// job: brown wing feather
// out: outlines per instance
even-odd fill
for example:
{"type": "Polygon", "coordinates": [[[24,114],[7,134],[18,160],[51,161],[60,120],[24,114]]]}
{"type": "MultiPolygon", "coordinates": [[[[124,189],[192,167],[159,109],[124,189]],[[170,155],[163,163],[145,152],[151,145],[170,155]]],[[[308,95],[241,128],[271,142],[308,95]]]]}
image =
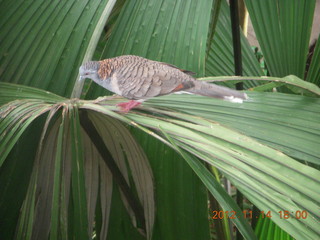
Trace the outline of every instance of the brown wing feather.
{"type": "Polygon", "coordinates": [[[160,63],[167,66],[177,69],[181,71],[186,74],[190,75],[191,76],[195,75],[197,74],[193,72],[188,70],[181,69],[174,65],[168,63],[162,62],[158,62],[160,63]]]}
{"type": "Polygon", "coordinates": [[[195,82],[190,81],[186,81],[182,83],[177,86],[173,89],[173,92],[183,91],[191,88],[195,86],[194,83],[195,82]]]}
{"type": "Polygon", "coordinates": [[[129,99],[145,99],[158,96],[169,94],[174,92],[186,90],[194,87],[194,82],[190,80],[184,80],[183,76],[179,76],[185,74],[178,72],[180,74],[173,74],[170,72],[164,71],[160,69],[147,69],[146,67],[142,68],[138,66],[130,66],[126,65],[124,70],[118,68],[115,72],[117,76],[118,87],[121,92],[122,96],[129,99]]]}

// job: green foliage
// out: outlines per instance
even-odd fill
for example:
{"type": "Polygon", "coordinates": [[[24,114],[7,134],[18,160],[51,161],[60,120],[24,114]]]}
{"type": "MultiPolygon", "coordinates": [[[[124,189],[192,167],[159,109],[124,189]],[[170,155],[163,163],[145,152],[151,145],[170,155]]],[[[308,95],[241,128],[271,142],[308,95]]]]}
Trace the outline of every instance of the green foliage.
{"type": "Polygon", "coordinates": [[[310,66],[306,81],[319,85],[320,85],[320,70],[319,72],[320,66],[320,42],[318,39],[317,41],[312,58],[311,66],[310,66]]]}
{"type": "MultiPolygon", "coordinates": [[[[14,109],[24,108],[27,103],[31,101],[32,105],[28,109],[30,116],[30,121],[26,122],[21,118],[14,124],[20,127],[16,129],[21,135],[27,125],[31,124],[31,120],[50,110],[48,121],[55,114],[59,114],[56,110],[62,108],[62,113],[68,114],[76,112],[78,108],[98,112],[96,116],[104,121],[93,120],[100,132],[112,125],[106,124],[108,120],[98,116],[104,114],[136,127],[170,145],[165,139],[167,135],[175,147],[181,148],[218,168],[256,205],[264,211],[270,211],[274,214],[285,208],[291,211],[306,209],[311,216],[317,216],[315,211],[319,197],[317,177],[319,171],[306,166],[283,154],[271,148],[206,118],[211,109],[226,108],[231,105],[235,114],[247,116],[239,112],[249,110],[251,105],[260,109],[263,105],[268,111],[268,103],[275,112],[281,113],[285,110],[293,112],[301,98],[283,94],[278,100],[278,108],[274,108],[274,103],[267,100],[274,98],[275,93],[263,94],[248,94],[255,102],[249,101],[240,105],[236,105],[218,100],[189,95],[188,100],[176,95],[162,97],[153,100],[139,108],[145,112],[136,111],[123,115],[113,111],[117,102],[124,101],[122,99],[110,97],[92,101],[77,100],[52,103],[47,103],[44,96],[42,100],[28,100],[21,96],[22,100],[10,102],[2,107],[2,112],[9,124],[15,115],[24,114],[19,111],[10,111],[14,109]],[[282,107],[290,98],[295,104],[282,107]],[[286,172],[285,176],[279,176],[278,172],[286,172]],[[191,104],[196,104],[198,109],[193,108],[191,104]],[[150,111],[153,115],[147,115],[150,111]],[[166,135],[161,136],[164,131],[166,135]]],[[[301,225],[297,225],[300,220],[296,219],[279,219],[274,215],[274,221],[296,236],[306,235],[312,237],[317,232],[317,223],[310,217],[302,222],[308,226],[309,231],[301,225]]],[[[217,187],[208,181],[208,173],[187,156],[183,154],[194,170],[214,195],[227,210],[239,212],[239,209],[232,207],[233,201],[228,197],[216,191],[217,187]],[[225,200],[227,205],[222,204],[225,200]]],[[[67,149],[63,151],[58,147],[55,154],[45,149],[46,143],[41,151],[46,155],[39,159],[52,159],[52,164],[60,166],[59,162],[63,159],[79,159],[76,146],[82,143],[78,141],[69,146],[65,143],[60,144],[67,149]],[[69,153],[71,150],[72,156],[59,156],[62,152],[69,153]]],[[[319,102],[311,98],[304,98],[303,102],[308,102],[309,108],[306,112],[310,111],[313,115],[303,120],[306,125],[314,124],[314,112],[317,108],[319,102]]],[[[11,150],[17,139],[2,133],[5,142],[9,142],[1,149],[4,153],[11,150]]],[[[245,224],[245,220],[240,221],[236,219],[235,223],[246,237],[252,239],[252,235],[245,224]]],[[[23,207],[23,212],[33,213],[34,198],[32,196],[37,190],[33,188],[28,191],[30,195],[28,207],[23,207]]],[[[218,121],[228,126],[233,118],[228,111],[224,112],[219,111],[216,115],[225,116],[218,121]]],[[[52,128],[55,137],[48,136],[48,144],[61,141],[70,137],[60,137],[61,130],[57,131],[52,128]]],[[[262,118],[263,112],[253,111],[246,120],[249,127],[257,119],[262,118]]],[[[276,132],[277,128],[281,129],[283,124],[293,127],[296,123],[294,118],[287,118],[285,122],[274,124],[272,128],[276,132]]],[[[21,86],[3,84],[8,94],[16,92],[21,86]]],[[[309,139],[302,134],[308,134],[307,129],[301,129],[298,136],[291,135],[291,139],[309,139]]],[[[38,92],[36,99],[43,95],[43,91],[28,88],[24,91],[28,96],[28,90],[34,93],[38,92]]],[[[60,122],[60,127],[76,126],[78,121],[71,123],[72,117],[69,123],[60,122]]],[[[300,155],[308,151],[303,148],[306,144],[301,145],[300,155]]],[[[259,140],[265,134],[262,132],[254,137],[259,140]]],[[[82,192],[77,191],[72,199],[84,199],[76,196],[82,192]]],[[[30,219],[20,220],[25,224],[30,224],[30,219]]],[[[319,163],[319,154],[315,153],[316,162],[319,163]]],[[[109,143],[106,137],[105,143],[110,146],[114,140],[109,143]]],[[[70,181],[77,185],[78,178],[70,181]]],[[[82,184],[71,188],[81,189],[82,184]]],[[[55,178],[48,183],[55,185],[55,178]]],[[[273,147],[283,144],[274,142],[273,147]]],[[[75,165],[73,171],[81,170],[75,165]]],[[[285,144],[290,147],[295,141],[285,144]]],[[[6,156],[1,153],[3,161],[6,156]]],[[[312,132],[319,137],[320,133],[312,132]]],[[[79,137],[73,137],[70,139],[79,139],[79,137]]],[[[77,132],[72,130],[69,134],[77,132]]],[[[320,128],[314,125],[315,129],[320,128]]],[[[1,124],[6,125],[6,121],[1,124]]],[[[41,225],[36,225],[41,229],[41,225]]],[[[6,131],[7,127],[2,130],[6,131]]],[[[66,130],[62,132],[70,132],[66,130]]]]}
{"type": "Polygon", "coordinates": [[[304,78],[307,54],[312,25],[313,16],[315,7],[315,0],[291,1],[274,0],[268,1],[245,0],[246,5],[255,30],[256,35],[260,45],[271,76],[282,77],[292,74],[297,76],[300,78],[304,78]]]}
{"type": "MultiPolygon", "coordinates": [[[[197,96],[167,96],[148,100],[140,108],[125,115],[118,112],[115,104],[124,99],[114,97],[92,100],[66,99],[71,95],[79,98],[83,86],[76,81],[80,63],[100,54],[104,58],[125,54],[134,54],[166,62],[197,72],[199,76],[233,75],[233,62],[228,4],[222,0],[219,14],[212,9],[218,2],[209,0],[202,1],[140,0],[121,2],[111,22],[113,26],[108,32],[109,40],[104,42],[103,27],[115,4],[114,0],[88,1],[0,1],[0,30],[3,36],[0,41],[0,81],[23,84],[19,85],[0,83],[0,163],[1,167],[0,234],[2,239],[48,239],[87,239],[95,235],[95,239],[129,239],[144,239],[136,228],[134,214],[112,180],[112,176],[94,144],[80,125],[79,112],[86,110],[102,138],[145,210],[147,239],[209,239],[206,187],[227,211],[240,211],[232,199],[216,182],[195,156],[218,168],[253,203],[263,211],[272,211],[274,222],[297,239],[315,239],[319,234],[319,214],[315,211],[319,206],[319,171],[312,167],[319,165],[319,88],[292,75],[303,78],[312,17],[315,1],[271,1],[266,9],[264,1],[246,1],[266,61],[273,77],[219,77],[219,80],[229,80],[228,85],[233,87],[233,81],[244,81],[246,87],[257,92],[248,92],[250,99],[241,105],[197,96]],[[309,219],[281,219],[275,214],[281,210],[296,210],[308,209],[309,219]],[[126,124],[135,127],[134,134],[148,155],[155,182],[152,190],[152,173],[142,150],[126,128],[126,124]],[[285,87],[297,95],[261,92],[285,87]],[[98,41],[103,53],[95,52],[98,41]],[[183,156],[173,152],[171,147],[183,156]]],[[[242,36],[244,74],[250,76],[261,76],[262,72],[246,39],[242,36]]],[[[320,47],[318,42],[307,78],[309,82],[318,83],[320,47]]],[[[255,239],[254,234],[247,221],[240,217],[233,221],[246,239],[255,239]]],[[[103,89],[90,83],[87,99],[109,94],[103,89]]],[[[209,81],[218,79],[210,77],[202,79],[209,81]]]]}

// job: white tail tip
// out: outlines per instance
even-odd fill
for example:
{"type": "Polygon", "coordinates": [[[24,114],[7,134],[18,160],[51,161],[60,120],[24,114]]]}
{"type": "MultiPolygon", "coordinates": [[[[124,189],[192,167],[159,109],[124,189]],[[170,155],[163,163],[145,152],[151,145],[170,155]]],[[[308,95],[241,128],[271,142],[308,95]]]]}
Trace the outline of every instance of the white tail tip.
{"type": "Polygon", "coordinates": [[[248,98],[247,94],[244,93],[244,99],[242,98],[240,98],[232,96],[224,96],[224,99],[231,102],[238,103],[243,103],[243,100],[247,100],[248,98]]]}

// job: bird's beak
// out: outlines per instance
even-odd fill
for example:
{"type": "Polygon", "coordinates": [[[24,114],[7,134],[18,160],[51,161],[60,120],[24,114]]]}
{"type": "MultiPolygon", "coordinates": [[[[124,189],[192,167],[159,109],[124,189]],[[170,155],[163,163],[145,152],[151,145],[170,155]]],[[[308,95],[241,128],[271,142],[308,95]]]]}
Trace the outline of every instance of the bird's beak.
{"type": "Polygon", "coordinates": [[[86,79],[82,76],[79,77],[79,82],[81,82],[85,80],[86,79]]]}

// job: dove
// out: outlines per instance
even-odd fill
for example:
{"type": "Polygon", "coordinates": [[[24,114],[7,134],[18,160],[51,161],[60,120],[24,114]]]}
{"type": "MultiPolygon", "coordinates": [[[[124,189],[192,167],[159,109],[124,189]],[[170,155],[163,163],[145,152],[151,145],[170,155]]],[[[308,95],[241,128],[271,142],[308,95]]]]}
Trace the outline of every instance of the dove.
{"type": "Polygon", "coordinates": [[[193,72],[181,69],[173,65],[167,63],[150,60],[142,57],[131,55],[125,55],[98,61],[89,61],[83,64],[79,69],[80,81],[89,78],[106,89],[114,93],[130,100],[129,102],[119,103],[118,105],[124,113],[139,105],[144,101],[151,98],[174,93],[179,93],[183,92],[221,99],[241,103],[248,98],[245,93],[221,86],[198,80],[193,77],[193,72]]]}

